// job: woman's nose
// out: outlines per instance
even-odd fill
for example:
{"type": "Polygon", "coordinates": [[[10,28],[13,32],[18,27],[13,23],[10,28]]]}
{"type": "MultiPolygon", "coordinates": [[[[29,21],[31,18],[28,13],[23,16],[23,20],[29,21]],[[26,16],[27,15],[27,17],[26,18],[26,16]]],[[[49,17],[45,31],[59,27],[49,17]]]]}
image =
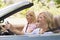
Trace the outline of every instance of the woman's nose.
{"type": "Polygon", "coordinates": [[[41,21],[43,19],[40,18],[37,20],[41,21]]]}

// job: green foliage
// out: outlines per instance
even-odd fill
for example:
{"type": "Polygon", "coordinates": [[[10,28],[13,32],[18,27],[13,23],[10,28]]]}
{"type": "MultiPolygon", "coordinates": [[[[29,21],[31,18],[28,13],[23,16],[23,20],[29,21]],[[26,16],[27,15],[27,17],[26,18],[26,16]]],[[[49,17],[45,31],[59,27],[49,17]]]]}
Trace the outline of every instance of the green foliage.
{"type": "Polygon", "coordinates": [[[55,4],[60,4],[60,0],[53,0],[57,3],[55,4]]]}
{"type": "Polygon", "coordinates": [[[5,5],[3,1],[4,0],[0,0],[0,8],[3,8],[5,5]]]}
{"type": "Polygon", "coordinates": [[[58,9],[60,6],[60,0],[54,0],[55,4],[56,3],[58,9]]]}
{"type": "MultiPolygon", "coordinates": [[[[54,15],[60,15],[59,13],[60,13],[59,9],[60,11],[60,8],[52,7],[48,8],[47,6],[43,6],[43,5],[39,0],[35,0],[33,1],[34,5],[34,6],[29,9],[33,10],[35,10],[33,11],[37,14],[36,15],[41,12],[44,11],[48,11],[52,13],[54,15]]],[[[23,10],[21,14],[24,15],[26,14],[26,10],[30,10],[28,9],[24,10],[23,10]]],[[[47,3],[48,3],[52,0],[46,0],[47,3]]],[[[60,0],[55,0],[57,1],[54,0],[54,2],[56,2],[60,1],[60,0]]],[[[46,4],[46,5],[47,5],[48,4],[46,4]]],[[[57,3],[57,5],[58,5],[58,4],[57,3]]]]}
{"type": "Polygon", "coordinates": [[[47,0],[47,2],[50,2],[52,0],[47,0]]]}
{"type": "Polygon", "coordinates": [[[25,17],[26,13],[27,12],[29,8],[25,9],[19,12],[19,14],[25,17]]]}
{"type": "MultiPolygon", "coordinates": [[[[60,8],[52,7],[49,8],[46,6],[47,4],[45,4],[45,6],[39,1],[41,0],[32,0],[32,1],[34,4],[32,7],[25,9],[21,11],[14,15],[16,17],[21,17],[19,18],[25,17],[27,11],[29,10],[33,10],[34,11],[36,15],[41,12],[43,11],[47,11],[47,10],[53,14],[54,15],[59,15],[60,11],[60,8]]],[[[0,8],[4,7],[5,6],[3,1],[1,0],[0,1],[0,8]]],[[[60,4],[60,0],[55,0],[53,1],[57,4],[56,5],[60,4]]],[[[47,3],[48,3],[52,0],[46,0],[47,3]]]]}

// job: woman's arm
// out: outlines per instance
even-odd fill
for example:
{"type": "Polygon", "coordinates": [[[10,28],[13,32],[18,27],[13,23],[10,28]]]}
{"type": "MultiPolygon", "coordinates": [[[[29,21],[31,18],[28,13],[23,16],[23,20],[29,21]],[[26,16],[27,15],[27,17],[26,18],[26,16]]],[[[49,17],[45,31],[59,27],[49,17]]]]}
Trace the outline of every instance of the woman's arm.
{"type": "Polygon", "coordinates": [[[19,35],[23,35],[25,33],[23,32],[18,30],[13,28],[14,29],[10,28],[10,32],[11,31],[16,34],[19,35]]]}
{"type": "MultiPolygon", "coordinates": [[[[8,29],[12,32],[18,35],[23,35],[25,33],[23,31],[19,30],[18,30],[16,25],[13,25],[9,23],[5,25],[6,29],[8,29]]],[[[19,25],[18,24],[19,28],[20,29],[21,29],[19,25]]],[[[23,27],[25,25],[20,25],[23,27]]]]}

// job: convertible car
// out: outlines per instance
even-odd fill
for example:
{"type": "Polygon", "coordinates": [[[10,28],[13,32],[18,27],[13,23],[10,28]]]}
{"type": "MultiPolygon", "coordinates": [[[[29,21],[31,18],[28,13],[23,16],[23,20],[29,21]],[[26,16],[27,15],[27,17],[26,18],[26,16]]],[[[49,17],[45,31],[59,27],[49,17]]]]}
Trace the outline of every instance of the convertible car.
{"type": "MultiPolygon", "coordinates": [[[[1,26],[0,28],[0,40],[60,40],[60,34],[58,33],[50,35],[41,35],[43,34],[39,35],[5,35],[1,34],[1,26]]],[[[0,10],[0,21],[1,21],[10,16],[14,14],[19,11],[23,10],[32,6],[33,6],[33,3],[31,3],[27,1],[23,1],[15,4],[13,4],[5,8],[1,9],[0,10]]]]}

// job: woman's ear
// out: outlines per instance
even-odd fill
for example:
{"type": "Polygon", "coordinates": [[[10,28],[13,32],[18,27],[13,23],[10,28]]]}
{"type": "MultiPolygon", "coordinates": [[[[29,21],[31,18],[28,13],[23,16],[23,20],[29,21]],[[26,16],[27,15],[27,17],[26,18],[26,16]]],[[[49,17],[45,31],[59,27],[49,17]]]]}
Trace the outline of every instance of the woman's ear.
{"type": "Polygon", "coordinates": [[[56,16],[54,16],[55,25],[58,27],[60,27],[60,16],[58,15],[56,16]]]}

